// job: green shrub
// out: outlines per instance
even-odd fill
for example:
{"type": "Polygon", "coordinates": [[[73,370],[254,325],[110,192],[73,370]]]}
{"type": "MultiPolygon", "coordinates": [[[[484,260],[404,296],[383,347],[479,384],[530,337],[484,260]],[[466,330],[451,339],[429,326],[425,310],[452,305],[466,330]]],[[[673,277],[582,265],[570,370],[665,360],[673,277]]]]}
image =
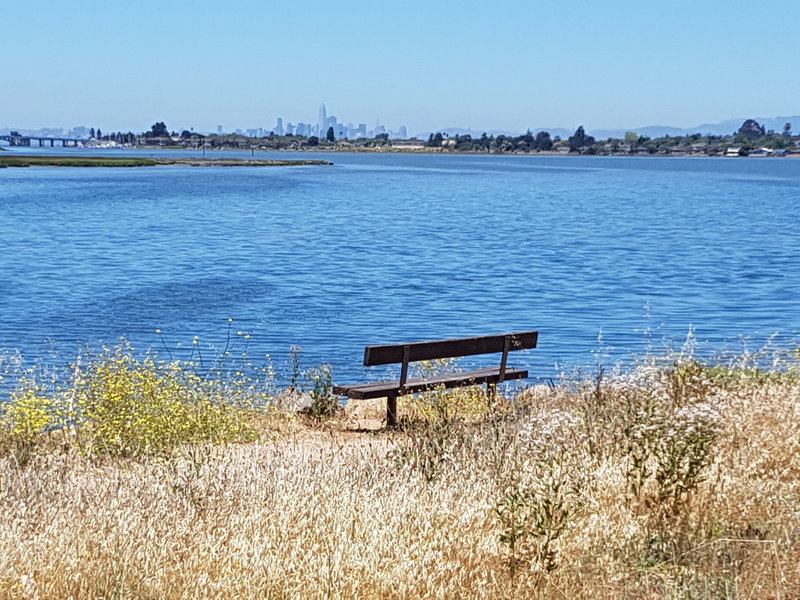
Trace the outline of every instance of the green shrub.
{"type": "Polygon", "coordinates": [[[168,453],[182,444],[207,442],[217,444],[254,439],[256,433],[248,424],[249,412],[260,398],[258,384],[237,371],[232,378],[201,377],[192,364],[179,361],[165,362],[151,356],[137,357],[130,346],[123,342],[113,349],[106,349],[82,368],[75,367],[75,375],[68,386],[48,389],[31,378],[24,378],[2,408],[2,449],[18,454],[34,452],[52,433],[70,428],[82,449],[94,454],[131,457],[168,453]]]}
{"type": "Polygon", "coordinates": [[[130,456],[151,454],[169,451],[183,443],[207,442],[220,443],[250,439],[255,435],[248,427],[242,411],[228,400],[229,389],[218,380],[201,378],[191,366],[179,361],[163,362],[150,357],[136,358],[129,347],[121,345],[113,350],[108,350],[96,360],[77,379],[75,385],[77,421],[82,424],[91,449],[109,454],[130,456]]]}

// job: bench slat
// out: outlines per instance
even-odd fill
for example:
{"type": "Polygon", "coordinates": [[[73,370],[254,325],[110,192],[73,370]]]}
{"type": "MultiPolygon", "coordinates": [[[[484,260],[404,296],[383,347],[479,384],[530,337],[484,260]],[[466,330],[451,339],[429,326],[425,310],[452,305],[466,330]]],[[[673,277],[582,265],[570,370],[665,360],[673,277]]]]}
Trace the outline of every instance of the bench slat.
{"type": "Polygon", "coordinates": [[[443,358],[451,358],[503,352],[505,337],[511,335],[510,351],[536,348],[538,337],[538,331],[527,331],[500,335],[431,341],[415,342],[406,344],[378,345],[369,346],[365,347],[364,366],[370,366],[403,363],[403,350],[406,345],[409,349],[409,362],[413,362],[443,358]]]}
{"type": "MultiPolygon", "coordinates": [[[[499,382],[500,374],[500,367],[489,367],[466,372],[451,373],[425,378],[413,378],[407,380],[403,393],[409,394],[443,388],[447,389],[469,385],[476,385],[499,382]]],[[[353,399],[368,399],[381,398],[391,394],[399,394],[400,388],[398,381],[385,381],[364,384],[337,386],[333,387],[333,393],[346,396],[353,399]]],[[[528,378],[528,370],[506,368],[503,380],[518,379],[528,378]]]]}

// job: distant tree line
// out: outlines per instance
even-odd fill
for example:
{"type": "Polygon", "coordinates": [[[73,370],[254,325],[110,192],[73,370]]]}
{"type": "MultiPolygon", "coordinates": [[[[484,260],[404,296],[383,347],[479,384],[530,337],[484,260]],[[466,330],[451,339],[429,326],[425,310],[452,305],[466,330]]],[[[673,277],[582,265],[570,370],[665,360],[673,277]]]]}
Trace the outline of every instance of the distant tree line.
{"type": "Polygon", "coordinates": [[[104,141],[115,142],[121,144],[136,144],[138,136],[131,131],[125,132],[117,131],[119,132],[103,133],[100,128],[90,128],[90,138],[100,141],[104,141]]]}
{"type": "MultiPolygon", "coordinates": [[[[444,132],[431,133],[426,141],[414,139],[406,140],[434,152],[489,153],[499,154],[549,152],[577,154],[647,154],[651,155],[690,154],[714,155],[728,153],[733,146],[743,155],[762,148],[778,151],[800,150],[800,136],[792,136],[792,124],[786,123],[780,133],[766,129],[753,119],[747,119],[738,130],[727,136],[695,134],[683,136],[666,136],[651,138],[630,130],[621,138],[596,139],[587,133],[581,124],[565,141],[544,130],[534,134],[530,129],[520,136],[482,134],[478,138],[468,134],[451,136],[444,132]]],[[[177,145],[191,147],[279,150],[284,149],[368,149],[394,146],[386,133],[367,138],[337,140],[333,127],[328,128],[324,136],[277,135],[273,133],[260,137],[250,137],[240,134],[203,135],[184,129],[180,134],[169,130],[164,121],[158,121],[147,131],[140,134],[118,132],[105,134],[100,129],[91,128],[90,135],[93,139],[133,145],[142,144],[177,145]]]]}
{"type": "Polygon", "coordinates": [[[473,138],[470,134],[452,136],[452,138],[441,132],[431,133],[424,145],[429,148],[449,148],[456,151],[465,152],[496,152],[501,153],[547,151],[552,150],[553,144],[561,140],[557,136],[552,140],[549,133],[545,131],[538,132],[535,137],[529,129],[525,134],[519,136],[493,135],[488,135],[484,132],[479,138],[473,138]]]}

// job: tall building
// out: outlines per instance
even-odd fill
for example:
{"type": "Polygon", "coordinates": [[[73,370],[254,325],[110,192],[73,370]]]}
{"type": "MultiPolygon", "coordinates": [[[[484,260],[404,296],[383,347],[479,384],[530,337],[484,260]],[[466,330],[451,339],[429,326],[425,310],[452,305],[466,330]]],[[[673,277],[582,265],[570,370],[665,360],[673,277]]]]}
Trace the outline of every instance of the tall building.
{"type": "Polygon", "coordinates": [[[282,118],[278,117],[276,126],[274,132],[276,135],[280,136],[284,135],[284,132],[282,118]]]}
{"type": "Polygon", "coordinates": [[[318,126],[317,131],[320,136],[324,136],[327,130],[327,116],[325,104],[324,103],[320,105],[319,113],[318,126]]]}

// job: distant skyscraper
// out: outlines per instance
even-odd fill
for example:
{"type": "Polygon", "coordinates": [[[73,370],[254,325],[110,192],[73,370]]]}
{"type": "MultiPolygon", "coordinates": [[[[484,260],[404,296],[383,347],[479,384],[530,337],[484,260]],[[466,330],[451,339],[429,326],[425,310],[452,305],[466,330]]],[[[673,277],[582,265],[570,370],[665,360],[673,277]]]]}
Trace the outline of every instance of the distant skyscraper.
{"type": "Polygon", "coordinates": [[[402,139],[406,139],[408,138],[406,126],[402,125],[399,128],[398,133],[398,137],[402,139]]]}
{"type": "Polygon", "coordinates": [[[324,128],[321,131],[321,135],[325,135],[330,127],[333,127],[335,131],[338,127],[337,117],[332,115],[325,120],[324,128]]]}
{"type": "Polygon", "coordinates": [[[327,116],[325,104],[323,103],[320,107],[319,112],[318,127],[318,131],[319,135],[325,135],[327,128],[327,116]]]}
{"type": "Polygon", "coordinates": [[[283,125],[282,120],[282,118],[278,117],[277,122],[275,129],[275,134],[280,136],[284,135],[283,125]]]}
{"type": "Polygon", "coordinates": [[[221,135],[223,130],[223,126],[222,125],[218,125],[217,128],[217,133],[221,135]]]}

